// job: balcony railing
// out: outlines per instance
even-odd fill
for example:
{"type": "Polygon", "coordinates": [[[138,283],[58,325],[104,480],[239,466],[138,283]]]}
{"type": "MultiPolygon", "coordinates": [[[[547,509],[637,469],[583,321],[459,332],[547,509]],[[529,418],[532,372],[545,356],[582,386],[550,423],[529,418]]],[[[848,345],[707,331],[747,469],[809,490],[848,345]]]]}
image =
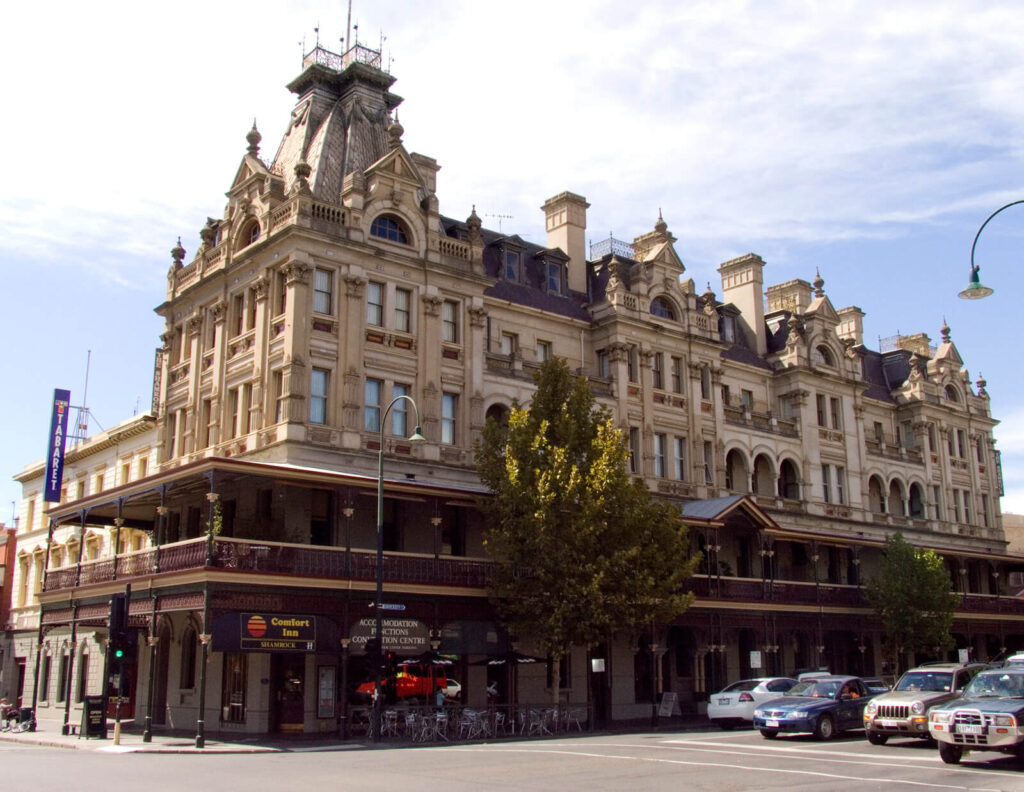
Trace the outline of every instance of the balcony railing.
{"type": "MultiPolygon", "coordinates": [[[[214,541],[211,568],[225,572],[373,582],[376,578],[376,551],[246,540],[216,537],[214,541]]],[[[206,568],[207,538],[199,538],[119,555],[115,566],[112,558],[83,562],[80,571],[73,565],[49,570],[45,577],[44,592],[64,591],[82,586],[183,573],[206,568]]],[[[686,588],[702,599],[718,599],[736,602],[772,602],[778,605],[817,605],[869,608],[861,588],[855,585],[716,576],[697,574],[687,582],[686,588]]],[[[388,583],[446,586],[460,588],[486,588],[494,564],[486,559],[404,553],[385,553],[382,579],[388,583]]],[[[957,609],[962,612],[1024,614],[1024,598],[966,593],[957,609]]]]}
{"type": "MultiPolygon", "coordinates": [[[[376,552],[371,550],[347,550],[343,548],[219,538],[214,539],[211,568],[240,573],[284,574],[301,577],[372,581],[376,580],[376,552]]],[[[107,582],[115,580],[128,582],[135,578],[172,574],[206,568],[206,539],[203,537],[154,548],[118,555],[115,576],[113,559],[83,562],[79,573],[74,566],[52,569],[46,574],[45,591],[50,592],[74,588],[76,577],[80,586],[107,582]]],[[[389,553],[384,556],[383,579],[388,582],[483,588],[487,585],[490,562],[483,560],[400,553],[389,553]]]]}
{"type": "MultiPolygon", "coordinates": [[[[753,578],[718,577],[699,574],[688,580],[687,590],[693,592],[698,598],[756,602],[770,601],[779,604],[806,604],[847,607],[869,607],[861,588],[855,585],[843,584],[785,581],[765,581],[753,578]]],[[[972,593],[963,595],[957,610],[962,612],[983,613],[1024,614],[1024,600],[1014,597],[972,593]]]]}

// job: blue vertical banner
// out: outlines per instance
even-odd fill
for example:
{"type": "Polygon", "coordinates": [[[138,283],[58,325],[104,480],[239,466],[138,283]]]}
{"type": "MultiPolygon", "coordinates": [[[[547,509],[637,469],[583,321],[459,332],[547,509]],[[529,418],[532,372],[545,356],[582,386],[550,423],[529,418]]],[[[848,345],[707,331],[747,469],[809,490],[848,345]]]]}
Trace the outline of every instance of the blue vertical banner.
{"type": "Polygon", "coordinates": [[[55,389],[46,463],[46,472],[44,502],[59,502],[61,498],[61,491],[66,435],[70,405],[70,390],[55,389]]]}

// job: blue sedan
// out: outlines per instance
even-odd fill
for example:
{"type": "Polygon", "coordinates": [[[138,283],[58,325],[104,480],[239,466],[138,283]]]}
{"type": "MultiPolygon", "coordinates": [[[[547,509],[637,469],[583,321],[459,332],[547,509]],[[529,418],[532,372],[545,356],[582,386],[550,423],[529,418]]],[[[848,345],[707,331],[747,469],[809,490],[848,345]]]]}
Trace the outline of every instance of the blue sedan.
{"type": "Polygon", "coordinates": [[[753,724],[766,739],[774,739],[780,733],[809,733],[822,740],[826,740],[845,730],[863,728],[863,711],[872,694],[863,680],[857,677],[839,676],[821,676],[798,682],[784,697],[771,700],[758,707],[753,714],[753,724]]]}

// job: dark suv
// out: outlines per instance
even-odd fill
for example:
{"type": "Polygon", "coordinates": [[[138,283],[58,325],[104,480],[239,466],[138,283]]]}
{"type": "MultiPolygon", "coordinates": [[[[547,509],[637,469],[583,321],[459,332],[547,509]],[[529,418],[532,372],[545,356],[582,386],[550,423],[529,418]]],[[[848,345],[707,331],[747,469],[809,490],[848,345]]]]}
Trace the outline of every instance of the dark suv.
{"type": "Polygon", "coordinates": [[[931,708],[951,700],[960,695],[973,677],[987,666],[983,664],[933,663],[916,667],[905,672],[891,691],[875,697],[868,704],[863,714],[865,731],[868,741],[876,745],[883,745],[891,737],[929,738],[928,713],[931,708]]]}

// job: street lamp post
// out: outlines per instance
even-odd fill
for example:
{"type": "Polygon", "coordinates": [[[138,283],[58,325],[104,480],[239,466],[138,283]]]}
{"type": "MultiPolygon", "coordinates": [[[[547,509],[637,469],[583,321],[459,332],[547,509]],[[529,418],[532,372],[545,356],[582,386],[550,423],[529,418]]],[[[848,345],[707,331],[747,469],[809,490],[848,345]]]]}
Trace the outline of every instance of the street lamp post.
{"type": "MultiPolygon", "coordinates": [[[[411,442],[422,442],[427,439],[421,434],[418,406],[412,397],[402,394],[394,398],[388,405],[380,417],[379,436],[377,490],[377,539],[376,562],[375,623],[375,639],[377,648],[383,658],[383,620],[382,615],[383,595],[383,471],[384,449],[384,427],[388,415],[396,403],[405,399],[412,405],[416,421],[414,433],[407,439],[411,442]]],[[[374,679],[374,699],[372,711],[372,728],[374,741],[379,742],[381,738],[382,712],[382,670],[379,662],[375,662],[374,679]]]]}
{"type": "Polygon", "coordinates": [[[983,223],[976,234],[972,244],[971,253],[971,267],[969,283],[967,287],[959,293],[959,297],[966,299],[978,299],[986,297],[992,294],[994,290],[982,284],[979,275],[979,266],[975,264],[974,259],[976,245],[982,231],[992,219],[1006,209],[1019,204],[1024,204],[1024,200],[1017,200],[1004,205],[992,213],[983,223]]]}

